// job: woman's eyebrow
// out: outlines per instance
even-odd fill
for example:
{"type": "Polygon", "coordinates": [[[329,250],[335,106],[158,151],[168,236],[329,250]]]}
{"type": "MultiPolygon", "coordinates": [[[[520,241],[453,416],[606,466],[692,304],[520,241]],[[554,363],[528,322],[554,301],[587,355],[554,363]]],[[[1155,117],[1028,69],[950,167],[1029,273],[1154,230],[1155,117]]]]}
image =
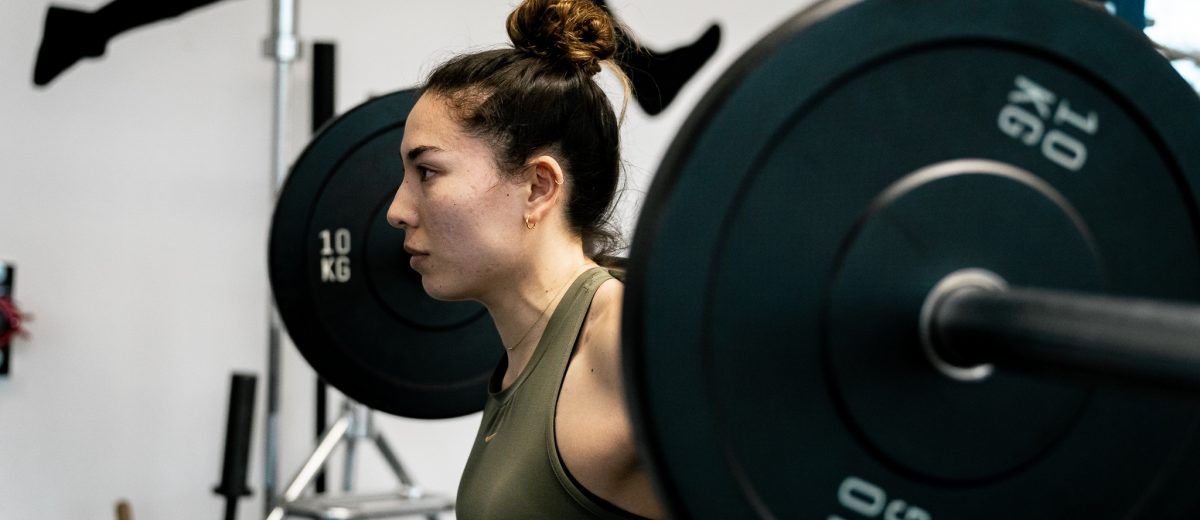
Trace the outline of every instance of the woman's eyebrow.
{"type": "Polygon", "coordinates": [[[405,154],[404,154],[409,162],[414,162],[424,153],[430,151],[443,151],[442,149],[435,146],[424,145],[418,146],[411,149],[405,154]]]}

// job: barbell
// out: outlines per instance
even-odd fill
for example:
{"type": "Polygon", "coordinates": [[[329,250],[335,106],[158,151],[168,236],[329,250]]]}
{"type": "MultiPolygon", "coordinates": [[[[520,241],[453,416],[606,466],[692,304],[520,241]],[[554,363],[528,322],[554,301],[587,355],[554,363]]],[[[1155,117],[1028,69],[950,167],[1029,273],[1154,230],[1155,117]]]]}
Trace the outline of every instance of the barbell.
{"type": "MultiPolygon", "coordinates": [[[[670,511],[678,518],[800,518],[918,520],[936,518],[1192,518],[1200,511],[1193,471],[1200,459],[1200,314],[1200,279],[1200,99],[1140,33],[1092,7],[1070,0],[826,0],[806,9],[777,27],[726,71],[682,126],[648,192],[630,249],[622,339],[628,400],[641,452],[670,511]]],[[[412,417],[447,417],[481,409],[487,376],[503,351],[486,312],[476,304],[436,302],[425,296],[400,244],[403,234],[387,228],[383,214],[402,173],[396,149],[414,93],[403,91],[369,101],[327,126],[299,158],[280,196],[271,234],[270,272],[279,310],[299,350],[321,375],[349,396],[380,410],[412,417]]]]}

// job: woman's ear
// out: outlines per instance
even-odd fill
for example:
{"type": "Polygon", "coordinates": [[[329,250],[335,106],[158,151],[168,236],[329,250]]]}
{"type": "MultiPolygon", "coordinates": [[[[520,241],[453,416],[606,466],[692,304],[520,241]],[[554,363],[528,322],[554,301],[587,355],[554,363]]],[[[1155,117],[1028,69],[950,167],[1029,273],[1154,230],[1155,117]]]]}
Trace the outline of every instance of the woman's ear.
{"type": "Polygon", "coordinates": [[[564,191],[565,174],[561,166],[556,159],[548,155],[539,155],[526,162],[530,185],[529,206],[528,210],[531,220],[541,221],[547,216],[564,191]]]}

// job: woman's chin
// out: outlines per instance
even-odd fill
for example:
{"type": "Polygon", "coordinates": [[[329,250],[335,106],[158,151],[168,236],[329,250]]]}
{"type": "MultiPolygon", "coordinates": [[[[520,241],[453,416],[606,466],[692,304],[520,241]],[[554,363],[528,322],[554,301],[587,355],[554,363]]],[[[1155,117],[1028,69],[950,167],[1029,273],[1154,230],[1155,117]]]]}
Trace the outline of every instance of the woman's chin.
{"type": "Polygon", "coordinates": [[[426,276],[421,276],[422,286],[427,295],[435,300],[444,301],[461,301],[469,298],[457,291],[442,284],[437,283],[426,276]]]}

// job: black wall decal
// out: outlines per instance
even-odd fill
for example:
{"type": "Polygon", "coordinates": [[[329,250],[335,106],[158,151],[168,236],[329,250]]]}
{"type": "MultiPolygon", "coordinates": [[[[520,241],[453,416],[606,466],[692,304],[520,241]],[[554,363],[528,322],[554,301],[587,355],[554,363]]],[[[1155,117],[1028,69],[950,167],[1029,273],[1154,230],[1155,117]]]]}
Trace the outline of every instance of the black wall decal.
{"type": "Polygon", "coordinates": [[[44,86],[81,59],[102,56],[110,39],[123,32],[182,14],[202,6],[214,3],[221,0],[114,0],[93,12],[88,12],[51,5],[47,11],[41,44],[38,52],[34,73],[34,85],[44,86]]]}
{"type": "MultiPolygon", "coordinates": [[[[713,24],[693,43],[662,53],[653,50],[642,45],[636,52],[626,52],[617,59],[619,63],[629,77],[633,87],[635,97],[641,107],[650,115],[658,115],[671,103],[682,88],[711,57],[719,46],[721,32],[719,25],[713,24]]],[[[596,3],[614,15],[604,0],[596,0],[596,3]]],[[[627,43],[631,40],[630,35],[622,34],[621,39],[627,43]]]]}

